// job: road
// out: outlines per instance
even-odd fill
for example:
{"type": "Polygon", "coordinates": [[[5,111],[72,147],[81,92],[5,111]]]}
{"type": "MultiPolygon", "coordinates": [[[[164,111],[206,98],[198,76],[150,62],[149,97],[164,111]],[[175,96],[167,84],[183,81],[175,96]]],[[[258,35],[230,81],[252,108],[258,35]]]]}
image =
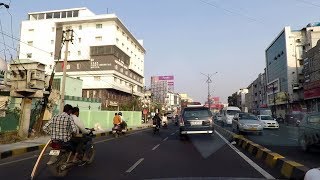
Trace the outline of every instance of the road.
{"type": "MultiPolygon", "coordinates": [[[[214,136],[192,136],[185,140],[181,141],[177,133],[179,128],[170,125],[168,129],[161,129],[160,134],[153,135],[152,130],[148,129],[134,132],[126,136],[115,139],[110,137],[100,137],[95,140],[96,153],[96,160],[89,166],[79,167],[73,168],[65,179],[155,179],[170,178],[175,179],[179,177],[214,177],[223,179],[223,177],[244,178],[248,179],[253,178],[264,179],[272,176],[258,167],[251,160],[241,157],[238,153],[242,154],[218,134],[214,134],[214,136]]],[[[5,159],[0,161],[0,178],[2,179],[10,177],[10,179],[26,179],[28,178],[36,160],[35,156],[40,152],[34,152],[15,157],[5,159]]],[[[42,162],[38,174],[37,179],[53,179],[45,165],[48,157],[47,155],[42,162]]]]}
{"type": "MultiPolygon", "coordinates": [[[[320,167],[320,149],[315,148],[311,150],[311,151],[307,153],[302,151],[298,143],[298,127],[292,126],[287,126],[283,124],[280,124],[280,129],[278,130],[269,129],[265,129],[263,135],[261,136],[255,134],[249,133],[243,135],[254,142],[263,146],[267,148],[288,158],[303,164],[306,166],[311,168],[320,167]]],[[[232,131],[232,128],[229,126],[224,128],[232,131]]]]}

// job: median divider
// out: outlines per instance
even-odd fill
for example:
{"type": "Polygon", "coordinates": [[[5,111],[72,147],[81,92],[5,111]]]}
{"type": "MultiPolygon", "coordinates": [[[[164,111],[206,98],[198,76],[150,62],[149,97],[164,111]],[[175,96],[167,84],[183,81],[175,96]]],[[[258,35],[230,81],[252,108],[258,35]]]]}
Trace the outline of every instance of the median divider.
{"type": "Polygon", "coordinates": [[[311,169],[297,162],[288,159],[283,156],[268,149],[245,138],[244,136],[236,134],[216,124],[215,125],[215,130],[216,130],[221,134],[230,142],[231,142],[235,141],[238,147],[243,149],[249,153],[257,159],[261,161],[267,166],[271,168],[276,170],[277,173],[281,174],[282,177],[289,179],[300,180],[304,179],[304,176],[308,170],[310,170],[311,169]]]}
{"type": "MultiPolygon", "coordinates": [[[[35,145],[24,147],[14,149],[5,151],[4,152],[0,152],[0,159],[4,159],[9,157],[21,155],[26,153],[35,151],[40,150],[42,150],[44,148],[45,144],[41,144],[39,145],[35,145]]],[[[133,128],[128,128],[128,132],[136,130],[139,130],[152,127],[152,125],[143,125],[133,128]]],[[[98,137],[107,136],[112,134],[112,131],[109,131],[105,132],[99,132],[95,134],[97,138],[98,137]]]]}

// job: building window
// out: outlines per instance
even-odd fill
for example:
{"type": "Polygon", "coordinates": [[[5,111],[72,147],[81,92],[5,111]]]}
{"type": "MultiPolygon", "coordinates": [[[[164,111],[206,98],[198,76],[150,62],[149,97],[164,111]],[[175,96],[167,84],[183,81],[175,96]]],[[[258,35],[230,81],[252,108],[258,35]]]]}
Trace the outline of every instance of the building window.
{"type": "Polygon", "coordinates": [[[101,29],[102,28],[102,24],[96,24],[96,29],[101,29]]]}
{"type": "Polygon", "coordinates": [[[118,65],[115,65],[115,69],[118,70],[118,65]]]}
{"type": "Polygon", "coordinates": [[[77,63],[77,69],[80,69],[81,68],[81,64],[77,63]]]}
{"type": "Polygon", "coordinates": [[[117,37],[116,39],[116,43],[119,43],[119,39],[117,37]]]}
{"type": "Polygon", "coordinates": [[[66,11],[63,11],[61,14],[61,18],[66,18],[66,11]]]}
{"type": "Polygon", "coordinates": [[[99,36],[95,37],[95,40],[98,41],[102,41],[102,36],[99,36]]]}
{"type": "Polygon", "coordinates": [[[54,13],[53,17],[56,18],[60,18],[60,12],[54,12],[54,13]]]}
{"type": "Polygon", "coordinates": [[[67,17],[72,17],[72,11],[67,11],[67,17]]]}
{"type": "Polygon", "coordinates": [[[42,14],[38,14],[38,20],[44,19],[44,13],[40,13],[42,14]]]}
{"type": "Polygon", "coordinates": [[[120,84],[124,83],[122,82],[124,81],[120,79],[120,84]]]}
{"type": "Polygon", "coordinates": [[[27,58],[32,58],[32,53],[27,53],[27,58]]]}
{"type": "Polygon", "coordinates": [[[123,73],[123,68],[120,68],[120,72],[123,73]]]}
{"type": "Polygon", "coordinates": [[[81,51],[78,51],[78,56],[81,56],[81,51]]]}
{"type": "Polygon", "coordinates": [[[29,41],[27,42],[28,46],[33,46],[33,41],[29,41]]]}
{"type": "Polygon", "coordinates": [[[81,38],[78,38],[78,42],[81,43],[81,38]]]}
{"type": "Polygon", "coordinates": [[[70,51],[68,51],[68,56],[70,56],[70,51]]]}
{"type": "Polygon", "coordinates": [[[128,75],[128,71],[125,71],[125,75],[128,75]]]}
{"type": "Polygon", "coordinates": [[[86,97],[89,98],[90,96],[90,92],[89,91],[85,91],[88,93],[86,93],[86,97]]]}
{"type": "Polygon", "coordinates": [[[56,31],[55,30],[55,27],[52,27],[52,32],[56,31]]]}
{"type": "Polygon", "coordinates": [[[81,30],[82,30],[82,25],[79,25],[78,29],[81,30]]]}
{"type": "Polygon", "coordinates": [[[33,29],[28,29],[28,31],[33,32],[35,30],[33,29]]]}
{"type": "Polygon", "coordinates": [[[53,15],[53,13],[46,13],[46,19],[52,19],[53,15]]]}
{"type": "Polygon", "coordinates": [[[79,11],[78,10],[74,10],[73,13],[73,17],[78,17],[79,13],[79,11]]]}
{"type": "Polygon", "coordinates": [[[114,78],[114,82],[117,82],[117,78],[115,76],[114,78]]]}
{"type": "Polygon", "coordinates": [[[53,52],[50,52],[50,57],[53,57],[53,52]]]}
{"type": "Polygon", "coordinates": [[[51,44],[54,44],[54,40],[51,40],[51,44]]]}
{"type": "Polygon", "coordinates": [[[97,81],[99,81],[101,78],[101,76],[94,76],[94,80],[97,81]]]}
{"type": "Polygon", "coordinates": [[[124,47],[124,43],[122,43],[122,47],[124,47]]]}

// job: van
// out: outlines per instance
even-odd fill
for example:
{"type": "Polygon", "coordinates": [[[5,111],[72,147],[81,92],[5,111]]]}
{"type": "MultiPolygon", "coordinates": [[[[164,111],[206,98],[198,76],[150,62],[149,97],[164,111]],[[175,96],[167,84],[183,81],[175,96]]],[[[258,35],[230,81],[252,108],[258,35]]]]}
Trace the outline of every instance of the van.
{"type": "Polygon", "coordinates": [[[240,108],[232,106],[228,106],[230,107],[224,107],[222,110],[222,126],[229,125],[233,124],[232,123],[232,121],[235,115],[236,114],[240,112],[241,112],[240,108]]]}

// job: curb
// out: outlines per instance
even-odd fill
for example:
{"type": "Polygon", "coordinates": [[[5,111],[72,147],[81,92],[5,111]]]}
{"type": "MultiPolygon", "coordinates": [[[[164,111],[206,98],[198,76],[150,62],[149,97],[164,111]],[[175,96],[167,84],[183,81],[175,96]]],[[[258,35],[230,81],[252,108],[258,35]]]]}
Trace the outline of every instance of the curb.
{"type": "Polygon", "coordinates": [[[215,124],[215,128],[222,134],[227,137],[227,138],[231,143],[231,141],[235,141],[238,147],[239,147],[250,153],[252,155],[257,159],[263,161],[264,164],[269,167],[276,170],[285,178],[289,179],[300,180],[304,179],[306,172],[311,169],[301,164],[294,161],[288,159],[283,156],[268,149],[247,139],[243,136],[242,135],[238,135],[225,129],[220,126],[215,124]]]}
{"type": "MultiPolygon", "coordinates": [[[[26,153],[35,151],[40,150],[42,150],[44,148],[45,144],[42,144],[34,146],[19,148],[15,149],[2,152],[1,152],[0,156],[0,160],[11,157],[21,155],[26,153]]],[[[136,129],[130,128],[128,128],[128,132],[136,130],[139,130],[148,128],[152,127],[152,125],[149,125],[145,126],[141,126],[134,128],[136,129]]],[[[108,132],[99,133],[95,134],[97,138],[98,137],[107,136],[112,134],[112,131],[106,131],[108,132]]]]}

